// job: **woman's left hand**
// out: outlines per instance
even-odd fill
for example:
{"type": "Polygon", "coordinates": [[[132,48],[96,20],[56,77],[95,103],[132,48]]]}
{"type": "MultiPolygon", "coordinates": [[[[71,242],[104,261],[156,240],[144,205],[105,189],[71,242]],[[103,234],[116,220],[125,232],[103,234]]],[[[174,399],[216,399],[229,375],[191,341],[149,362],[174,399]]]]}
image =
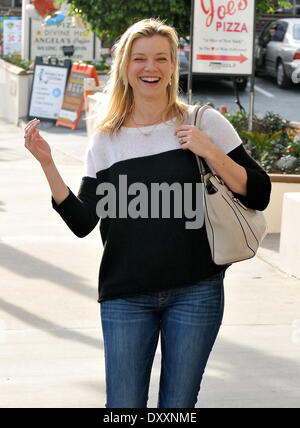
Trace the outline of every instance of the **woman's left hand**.
{"type": "Polygon", "coordinates": [[[205,158],[209,155],[207,154],[215,147],[211,141],[208,137],[204,132],[200,131],[198,127],[191,125],[180,125],[173,134],[179,138],[179,142],[184,150],[186,149],[190,150],[197,155],[205,158]]]}

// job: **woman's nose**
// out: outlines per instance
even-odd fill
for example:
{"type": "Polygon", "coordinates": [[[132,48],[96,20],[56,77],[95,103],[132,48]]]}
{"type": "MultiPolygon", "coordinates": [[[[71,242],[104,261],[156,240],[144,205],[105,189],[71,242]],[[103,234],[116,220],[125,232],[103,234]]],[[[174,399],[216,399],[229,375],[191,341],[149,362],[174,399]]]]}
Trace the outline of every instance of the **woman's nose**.
{"type": "Polygon", "coordinates": [[[147,60],[145,63],[145,68],[146,70],[150,70],[155,68],[155,61],[153,60],[147,60]]]}

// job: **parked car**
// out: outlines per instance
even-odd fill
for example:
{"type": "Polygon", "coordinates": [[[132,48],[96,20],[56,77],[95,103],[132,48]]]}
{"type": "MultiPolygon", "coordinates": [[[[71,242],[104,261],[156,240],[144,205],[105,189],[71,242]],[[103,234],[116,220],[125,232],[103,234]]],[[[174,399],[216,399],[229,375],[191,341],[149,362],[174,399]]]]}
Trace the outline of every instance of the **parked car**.
{"type": "MultiPolygon", "coordinates": [[[[279,7],[275,10],[275,14],[293,14],[293,7],[286,8],[284,7],[279,7]]],[[[295,5],[295,11],[296,15],[300,15],[300,3],[299,5],[295,5]]]]}
{"type": "MultiPolygon", "coordinates": [[[[189,46],[186,46],[178,51],[179,63],[179,69],[180,85],[185,91],[187,87],[188,72],[189,70],[189,53],[190,51],[189,46]]],[[[228,79],[232,80],[231,76],[222,74],[218,75],[203,74],[193,74],[193,87],[196,82],[202,78],[213,80],[228,80],[228,79]]],[[[237,89],[242,91],[246,88],[248,81],[248,76],[236,76],[236,81],[237,89]]]]}
{"type": "Polygon", "coordinates": [[[292,75],[295,70],[300,70],[300,18],[287,18],[280,19],[266,25],[256,39],[255,56],[256,72],[272,76],[276,78],[277,85],[281,88],[286,88],[292,86],[292,75]]]}

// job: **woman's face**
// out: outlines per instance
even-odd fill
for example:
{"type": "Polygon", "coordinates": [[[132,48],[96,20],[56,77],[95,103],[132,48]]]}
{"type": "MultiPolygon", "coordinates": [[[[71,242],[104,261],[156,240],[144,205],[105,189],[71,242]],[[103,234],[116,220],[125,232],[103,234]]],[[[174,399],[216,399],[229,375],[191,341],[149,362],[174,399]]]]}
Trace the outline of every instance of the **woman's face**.
{"type": "Polygon", "coordinates": [[[171,55],[170,46],[167,38],[160,35],[155,35],[151,37],[141,37],[133,42],[127,70],[127,75],[129,83],[132,88],[135,99],[155,99],[166,96],[166,88],[170,81],[174,69],[174,65],[171,60],[171,55]]]}

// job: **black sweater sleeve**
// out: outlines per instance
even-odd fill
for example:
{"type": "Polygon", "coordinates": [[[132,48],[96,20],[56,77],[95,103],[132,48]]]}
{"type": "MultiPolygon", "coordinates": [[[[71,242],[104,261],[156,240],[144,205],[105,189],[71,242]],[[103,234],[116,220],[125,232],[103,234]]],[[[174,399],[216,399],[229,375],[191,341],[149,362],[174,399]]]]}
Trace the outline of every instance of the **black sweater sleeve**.
{"type": "MultiPolygon", "coordinates": [[[[61,217],[75,235],[79,237],[84,237],[90,233],[95,227],[99,220],[97,213],[97,203],[100,198],[96,193],[97,179],[91,177],[83,176],[77,196],[69,189],[69,194],[66,199],[58,205],[53,198],[51,200],[53,209],[58,212],[61,217]]],[[[247,174],[247,195],[245,196],[235,193],[233,194],[246,206],[258,210],[263,210],[267,207],[270,198],[271,184],[269,177],[266,173],[247,153],[242,144],[226,154],[239,164],[245,167],[247,174]]]]}
{"type": "Polygon", "coordinates": [[[268,206],[270,200],[271,186],[271,182],[269,176],[253,158],[247,153],[242,144],[226,154],[237,163],[245,168],[247,173],[247,192],[246,196],[235,193],[234,194],[244,205],[250,208],[262,211],[268,206]]]}
{"type": "Polygon", "coordinates": [[[83,177],[81,183],[77,197],[69,188],[69,194],[65,200],[58,205],[53,198],[51,198],[52,206],[59,214],[74,234],[79,237],[84,237],[90,233],[94,229],[98,222],[99,218],[96,211],[96,207],[98,199],[96,192],[97,181],[95,178],[87,177],[83,177]]]}

